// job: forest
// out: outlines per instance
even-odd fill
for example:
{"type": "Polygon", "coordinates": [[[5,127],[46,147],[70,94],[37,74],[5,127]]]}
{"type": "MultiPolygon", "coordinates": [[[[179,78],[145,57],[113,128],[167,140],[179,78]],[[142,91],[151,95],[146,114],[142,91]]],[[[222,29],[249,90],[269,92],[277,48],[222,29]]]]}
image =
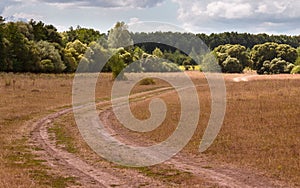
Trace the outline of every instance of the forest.
{"type": "Polygon", "coordinates": [[[168,72],[181,71],[178,66],[183,66],[187,70],[200,62],[200,70],[205,71],[215,71],[215,65],[211,65],[211,57],[216,58],[218,65],[222,72],[229,73],[241,73],[246,69],[256,70],[258,74],[300,73],[300,36],[275,35],[228,32],[216,34],[202,34],[164,32],[142,33],[132,33],[127,30],[127,25],[123,22],[119,22],[107,33],[102,33],[94,29],[78,27],[70,27],[68,31],[58,32],[55,26],[46,24],[40,21],[31,20],[28,22],[7,22],[0,16],[0,72],[21,72],[44,73],[73,73],[78,69],[83,72],[95,72],[99,71],[112,72],[116,78],[125,67],[127,72],[168,72]],[[200,39],[207,45],[207,49],[202,47],[194,48],[193,41],[194,37],[200,39]],[[151,41],[162,41],[158,43],[139,43],[136,41],[142,41],[145,37],[151,41]],[[187,53],[179,50],[181,46],[187,49],[187,53]],[[139,62],[134,66],[128,66],[133,62],[139,62]],[[201,54],[195,56],[190,54],[201,54]]]}

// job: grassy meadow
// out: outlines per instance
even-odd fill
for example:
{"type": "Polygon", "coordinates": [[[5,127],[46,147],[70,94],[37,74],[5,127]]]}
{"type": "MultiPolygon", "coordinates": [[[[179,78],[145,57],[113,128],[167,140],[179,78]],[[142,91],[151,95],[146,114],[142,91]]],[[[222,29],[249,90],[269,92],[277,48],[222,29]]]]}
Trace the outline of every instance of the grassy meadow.
{"type": "MultiPolygon", "coordinates": [[[[201,112],[198,127],[192,139],[182,152],[195,155],[200,157],[204,155],[214,161],[225,163],[256,170],[272,178],[284,181],[300,187],[300,176],[300,125],[299,121],[300,113],[300,76],[288,76],[283,78],[279,76],[261,76],[260,79],[247,82],[233,82],[232,78],[239,75],[224,75],[227,92],[227,107],[223,126],[217,138],[211,147],[202,154],[197,153],[200,141],[209,118],[211,101],[209,87],[203,74],[197,71],[188,73],[194,82],[200,85],[197,89],[201,106],[201,112]]],[[[1,105],[0,112],[0,187],[64,187],[68,185],[74,185],[74,179],[70,177],[64,177],[54,173],[49,166],[45,165],[33,151],[41,148],[33,148],[30,142],[31,133],[33,129],[32,122],[49,114],[71,106],[72,94],[72,83],[74,75],[70,74],[59,74],[55,75],[41,74],[14,74],[0,73],[0,101],[1,105]]],[[[178,96],[174,92],[174,95],[162,95],[161,98],[165,100],[168,108],[167,116],[162,125],[153,131],[141,134],[130,131],[122,127],[115,117],[111,117],[111,122],[120,135],[132,140],[148,140],[143,144],[147,144],[164,141],[175,129],[180,116],[180,104],[178,96]]],[[[103,161],[92,152],[82,139],[78,131],[72,114],[70,113],[54,121],[53,126],[49,132],[55,133],[58,146],[62,144],[67,151],[86,159],[98,161],[103,161]]],[[[113,82],[111,74],[102,74],[97,83],[96,98],[100,100],[108,100],[113,82]]],[[[193,176],[185,173],[177,172],[172,177],[159,175],[158,166],[153,168],[141,169],[141,173],[148,174],[155,177],[162,178],[166,181],[175,181],[192,182],[193,176]]],[[[148,110],[149,99],[142,103],[135,103],[131,108],[135,116],[140,119],[147,119],[150,115],[148,110]]],[[[136,93],[162,87],[169,86],[165,82],[155,79],[155,85],[136,85],[133,92],[136,93]]],[[[176,170],[170,169],[173,173],[176,170]]]]}

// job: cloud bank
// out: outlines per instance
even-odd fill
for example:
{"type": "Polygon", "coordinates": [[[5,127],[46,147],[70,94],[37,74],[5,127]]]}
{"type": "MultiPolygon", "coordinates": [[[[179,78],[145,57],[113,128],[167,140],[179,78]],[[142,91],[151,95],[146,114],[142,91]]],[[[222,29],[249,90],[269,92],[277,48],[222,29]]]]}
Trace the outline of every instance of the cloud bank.
{"type": "Polygon", "coordinates": [[[296,0],[289,0],[285,1],[279,0],[262,0],[258,1],[246,0],[192,0],[188,1],[172,0],[179,5],[178,14],[178,20],[183,23],[183,25],[191,30],[200,30],[208,32],[213,32],[211,31],[219,32],[236,30],[237,31],[265,32],[278,33],[285,30],[296,32],[300,26],[300,1],[296,0]]]}
{"type": "Polygon", "coordinates": [[[66,5],[71,6],[92,7],[112,8],[148,8],[156,6],[162,3],[165,0],[113,0],[115,1],[109,0],[75,0],[71,1],[67,0],[40,0],[38,1],[48,3],[53,5],[62,6],[66,5]]]}

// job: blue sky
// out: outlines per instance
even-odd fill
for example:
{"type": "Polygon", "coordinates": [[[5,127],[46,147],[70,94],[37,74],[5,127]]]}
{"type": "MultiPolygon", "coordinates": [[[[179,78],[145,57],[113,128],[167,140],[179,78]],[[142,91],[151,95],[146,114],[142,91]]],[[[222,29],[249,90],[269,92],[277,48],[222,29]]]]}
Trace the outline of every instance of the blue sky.
{"type": "Polygon", "coordinates": [[[129,24],[147,21],[163,22],[173,24],[192,32],[197,33],[218,33],[226,31],[230,31],[258,33],[300,35],[300,0],[261,0],[257,1],[245,0],[113,0],[25,0],[1,0],[0,5],[0,12],[3,17],[18,20],[30,19],[41,20],[46,23],[55,25],[60,31],[66,30],[71,26],[79,26],[98,29],[102,32],[106,32],[118,21],[124,21],[129,24]]]}

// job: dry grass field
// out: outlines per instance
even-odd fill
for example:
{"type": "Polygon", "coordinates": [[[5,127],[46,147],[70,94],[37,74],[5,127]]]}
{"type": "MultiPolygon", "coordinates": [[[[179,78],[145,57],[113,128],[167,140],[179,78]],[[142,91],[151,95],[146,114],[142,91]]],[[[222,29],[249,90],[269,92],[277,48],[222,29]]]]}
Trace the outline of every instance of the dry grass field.
{"type": "MultiPolygon", "coordinates": [[[[201,106],[201,112],[198,127],[192,139],[181,153],[187,155],[208,160],[206,168],[210,168],[210,161],[214,165],[228,164],[258,172],[275,180],[280,180],[299,187],[300,177],[300,125],[299,121],[300,113],[300,76],[291,75],[261,76],[247,82],[233,82],[232,78],[242,75],[225,75],[227,94],[227,105],[224,123],[219,135],[211,147],[202,154],[197,153],[200,141],[209,118],[211,101],[209,87],[202,73],[190,72],[193,81],[198,85],[197,89],[201,106]]],[[[71,106],[72,86],[73,75],[61,75],[7,74],[2,73],[0,77],[0,101],[1,105],[0,112],[0,187],[64,187],[70,185],[78,185],[74,177],[64,176],[56,173],[33,152],[41,149],[32,146],[30,140],[33,122],[49,114],[71,106]]],[[[121,171],[127,169],[116,165],[110,164],[93,153],[82,139],[78,131],[72,114],[70,113],[55,120],[49,132],[55,134],[56,142],[58,146],[75,155],[79,156],[95,166],[100,165],[110,168],[117,168],[121,171]]],[[[173,95],[161,95],[168,107],[167,117],[161,126],[155,130],[147,133],[139,134],[123,128],[113,115],[109,115],[110,126],[122,137],[142,145],[149,145],[166,139],[175,129],[180,116],[180,105],[178,96],[174,93],[173,95]]],[[[196,177],[190,173],[175,169],[168,165],[157,165],[153,167],[135,169],[145,175],[163,182],[170,186],[190,186],[198,184],[204,186],[202,178],[196,177]]],[[[97,83],[96,98],[100,100],[108,100],[110,96],[110,89],[112,85],[112,77],[104,73],[97,83]]],[[[148,106],[150,99],[143,102],[133,102],[131,108],[135,116],[140,119],[145,119],[149,117],[148,106]]],[[[133,93],[144,91],[167,86],[169,84],[156,79],[156,85],[137,85],[134,89],[133,93]]]]}
{"type": "Polygon", "coordinates": [[[43,165],[43,161],[38,159],[32,152],[34,150],[39,150],[39,148],[32,148],[29,140],[33,122],[42,117],[57,110],[70,105],[71,101],[72,81],[74,75],[51,75],[19,74],[10,74],[2,73],[0,76],[0,101],[1,105],[0,112],[0,158],[1,163],[0,180],[0,187],[39,187],[41,181],[46,185],[63,185],[66,179],[47,172],[47,167],[43,165]]]}
{"type": "MultiPolygon", "coordinates": [[[[214,143],[204,154],[211,159],[240,166],[258,171],[268,176],[278,180],[283,180],[299,186],[300,178],[300,125],[299,121],[300,113],[300,77],[296,75],[287,75],[261,76],[252,81],[235,83],[230,79],[237,75],[224,75],[226,80],[227,96],[227,105],[224,123],[220,133],[214,143]]],[[[178,97],[176,95],[161,97],[167,102],[168,110],[168,115],[162,126],[151,132],[142,135],[127,130],[119,125],[116,119],[112,118],[116,129],[120,129],[121,134],[131,139],[150,140],[155,143],[165,140],[175,129],[180,116],[180,105],[178,97]]],[[[200,142],[204,129],[207,125],[210,113],[210,93],[204,78],[199,74],[194,75],[190,75],[194,78],[195,83],[203,83],[203,86],[198,87],[198,91],[201,108],[201,113],[198,128],[193,138],[186,147],[184,151],[190,153],[197,154],[200,142]]],[[[132,110],[136,116],[141,119],[147,119],[150,114],[144,111],[148,106],[147,102],[132,106],[132,110]]]]}

